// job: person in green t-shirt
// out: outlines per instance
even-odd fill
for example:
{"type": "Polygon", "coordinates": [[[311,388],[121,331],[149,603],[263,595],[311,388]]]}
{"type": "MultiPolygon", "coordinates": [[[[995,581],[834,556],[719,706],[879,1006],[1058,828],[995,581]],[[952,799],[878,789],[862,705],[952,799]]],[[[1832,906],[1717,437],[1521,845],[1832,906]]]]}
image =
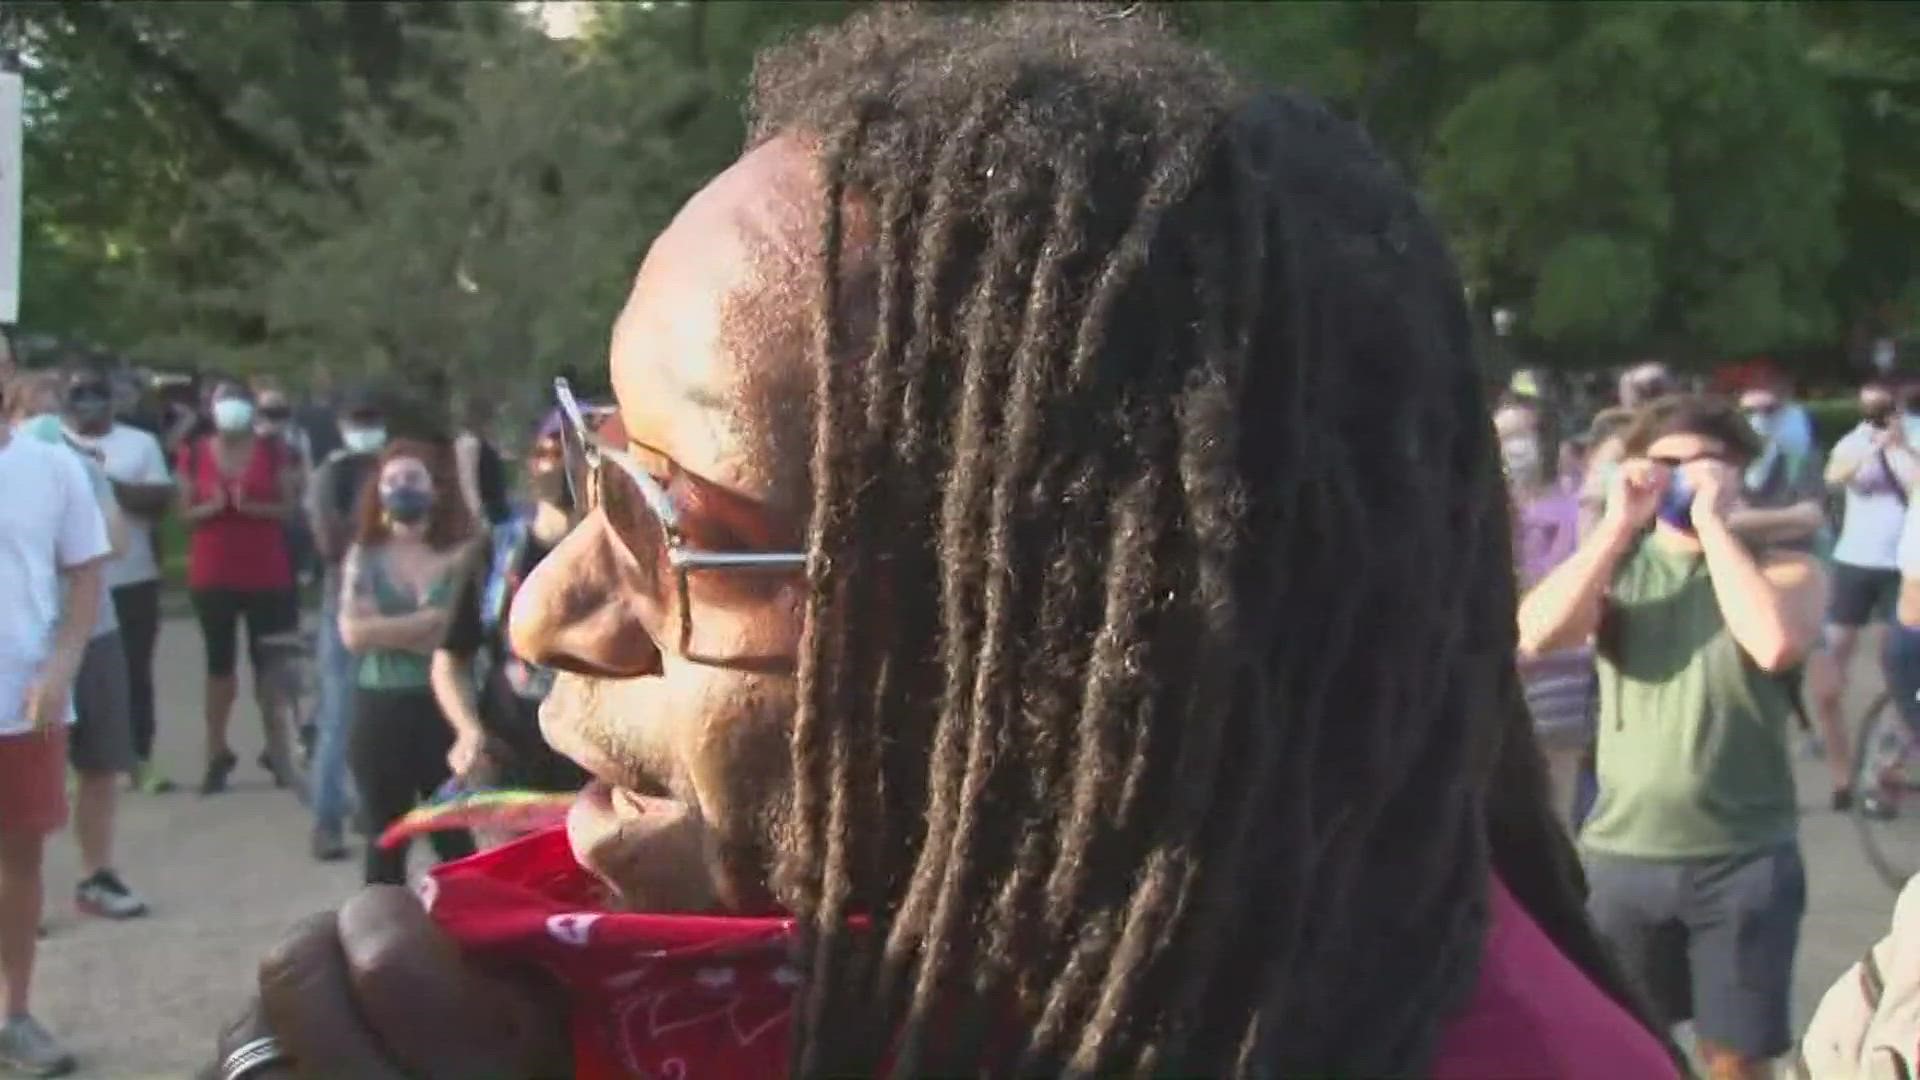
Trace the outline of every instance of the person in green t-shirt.
{"type": "Polygon", "coordinates": [[[1595,640],[1600,674],[1599,800],[1580,837],[1590,883],[1589,912],[1625,967],[1670,1024],[1692,1019],[1711,1075],[1754,1076],[1791,1045],[1788,1010],[1793,956],[1806,899],[1790,755],[1794,672],[1818,642],[1825,601],[1825,575],[1814,555],[1789,548],[1752,550],[1730,522],[1741,510],[1743,472],[1762,451],[1747,420],[1724,400],[1673,396],[1645,408],[1623,439],[1624,459],[1612,481],[1603,518],[1574,555],[1528,594],[1520,609],[1520,649],[1524,658],[1595,640]]]}

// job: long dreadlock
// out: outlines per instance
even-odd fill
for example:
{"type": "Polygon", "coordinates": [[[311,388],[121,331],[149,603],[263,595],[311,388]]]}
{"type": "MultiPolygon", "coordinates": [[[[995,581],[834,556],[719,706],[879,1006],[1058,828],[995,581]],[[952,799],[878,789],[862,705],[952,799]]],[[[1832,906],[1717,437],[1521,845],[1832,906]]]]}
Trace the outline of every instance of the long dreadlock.
{"type": "Polygon", "coordinates": [[[1246,89],[1207,57],[1138,18],[1054,5],[1016,5],[979,19],[882,10],[764,56],[754,76],[754,140],[795,132],[818,145],[828,205],[815,314],[809,589],[793,750],[794,836],[778,878],[807,936],[810,975],[795,1040],[796,1072],[938,1071],[1414,1074],[1477,980],[1491,861],[1553,938],[1617,1000],[1632,1004],[1583,916],[1578,868],[1552,814],[1512,665],[1514,595],[1504,505],[1459,286],[1440,239],[1404,184],[1356,130],[1306,99],[1246,89]],[[859,261],[874,327],[847,341],[850,264],[859,261]],[[848,206],[863,214],[859,253],[850,255],[848,206]]]}

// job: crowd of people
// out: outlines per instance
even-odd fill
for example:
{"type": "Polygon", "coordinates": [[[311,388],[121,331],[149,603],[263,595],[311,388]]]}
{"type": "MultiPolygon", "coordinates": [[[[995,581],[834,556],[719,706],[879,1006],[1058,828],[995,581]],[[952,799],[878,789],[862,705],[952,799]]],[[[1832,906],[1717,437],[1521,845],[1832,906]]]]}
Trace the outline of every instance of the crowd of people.
{"type": "MultiPolygon", "coordinates": [[[[71,1059],[27,1009],[34,938],[39,935],[44,840],[71,816],[85,876],[74,887],[81,911],[114,920],[145,916],[149,905],[113,867],[113,827],[121,785],[160,795],[177,786],[155,763],[154,654],[162,623],[159,521],[176,514],[185,536],[185,585],[205,656],[203,798],[224,794],[239,762],[228,738],[244,638],[267,747],[258,764],[282,788],[305,776],[315,859],[346,858],[351,821],[369,838],[448,784],[578,790],[585,775],[540,742],[535,711],[550,676],[512,657],[501,643],[513,587],[568,528],[571,504],[556,418],[542,426],[524,459],[530,501],[510,500],[503,457],[476,425],[435,424],[406,394],[369,388],[309,408],[303,422],[278,382],[207,378],[200,396],[158,401],[121,366],[79,354],[49,368],[0,370],[6,422],[0,457],[6,500],[0,531],[0,698],[28,705],[0,712],[0,941],[9,999],[0,1063],[33,1071],[63,1069],[71,1059]],[[310,633],[318,693],[312,715],[294,715],[273,657],[298,654],[310,633]],[[398,410],[405,437],[388,438],[389,413],[398,410]],[[64,781],[69,765],[75,778],[70,809],[64,781]]],[[[365,843],[366,882],[403,882],[406,852],[365,843]]],[[[471,838],[454,831],[433,836],[441,857],[472,853],[471,838]]]]}
{"type": "MultiPolygon", "coordinates": [[[[144,910],[97,836],[121,773],[164,787],[151,763],[152,521],[172,511],[188,524],[188,584],[207,655],[204,796],[219,796],[239,763],[227,738],[242,625],[270,733],[278,709],[263,650],[301,622],[300,582],[319,578],[311,854],[332,861],[450,783],[580,790],[565,825],[484,849],[458,830],[434,836],[445,863],[408,891],[405,851],[365,844],[365,893],[296,929],[259,969],[259,998],[219,1041],[217,1077],[1057,1074],[1661,1077],[1687,1070],[1673,1030],[1689,1019],[1708,1075],[1758,1078],[1798,1043],[1804,1074],[1856,1075],[1891,1052],[1909,1070],[1913,1034],[1837,988],[1804,1034],[1792,1031],[1787,996],[1806,895],[1791,756],[1806,698],[1841,808],[1879,793],[1855,789],[1839,708],[1851,654],[1891,601],[1890,676],[1909,709],[1920,686],[1920,539],[1903,542],[1920,455],[1887,387],[1863,389],[1861,423],[1822,460],[1803,409],[1775,382],[1724,397],[1685,392],[1663,364],[1638,364],[1580,435],[1541,393],[1485,397],[1461,285],[1437,227],[1362,134],[1312,101],[1251,86],[1141,17],[1058,5],[1015,5],[974,17],[887,7],[768,54],[756,68],[749,147],[655,239],[614,326],[610,409],[576,403],[566,382],[522,455],[520,508],[480,415],[421,429],[379,394],[342,399],[327,424],[302,426],[280,387],[218,379],[145,438],[115,434],[110,381],[83,369],[10,381],[0,480],[0,954],[8,996],[0,1062],[49,1073],[72,1062],[27,1010],[44,838],[64,823],[67,758],[83,777],[75,813],[97,909],[124,918],[144,910]],[[121,671],[127,705],[90,700],[86,664],[121,671]]],[[[271,741],[260,765],[283,782],[289,746],[271,741]]]]}
{"type": "Polygon", "coordinates": [[[1619,405],[1599,412],[1587,430],[1560,440],[1544,424],[1556,410],[1537,393],[1508,393],[1494,415],[1514,514],[1516,573],[1522,589],[1518,669],[1552,783],[1554,805],[1577,834],[1587,875],[1589,914],[1659,1019],[1671,1024],[1693,1019],[1704,1061],[1713,1075],[1761,1075],[1792,1043],[1788,1012],[1793,961],[1806,897],[1792,761],[1795,725],[1808,729],[1830,772],[1832,810],[1894,816],[1900,808],[1872,777],[1860,792],[1841,706],[1861,643],[1881,656],[1891,698],[1917,732],[1920,717],[1920,514],[1908,514],[1908,493],[1920,479],[1920,398],[1879,380],[1860,388],[1858,421],[1823,455],[1805,407],[1765,368],[1724,394],[1686,392],[1665,365],[1649,362],[1622,375],[1619,405]]]}

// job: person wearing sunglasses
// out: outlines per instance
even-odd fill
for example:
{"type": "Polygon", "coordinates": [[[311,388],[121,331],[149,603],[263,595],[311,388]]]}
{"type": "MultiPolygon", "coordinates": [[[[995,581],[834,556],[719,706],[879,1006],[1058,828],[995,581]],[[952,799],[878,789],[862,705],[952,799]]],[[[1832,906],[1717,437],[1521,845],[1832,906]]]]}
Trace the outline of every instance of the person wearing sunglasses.
{"type": "Polygon", "coordinates": [[[1817,645],[1826,594],[1825,574],[1813,554],[1782,547],[1754,551],[1735,531],[1744,470],[1762,454],[1750,423],[1729,402],[1683,396],[1664,398],[1645,409],[1622,441],[1627,458],[1614,478],[1604,518],[1575,554],[1528,594],[1520,609],[1520,650],[1535,655],[1594,639],[1599,657],[1598,801],[1581,832],[1594,921],[1666,1024],[1692,1020],[1710,1076],[1770,1076],[1770,1061],[1790,1048],[1789,1006],[1792,967],[1806,896],[1797,836],[1798,814],[1787,733],[1796,711],[1797,669],[1817,645]]]}
{"type": "MultiPolygon", "coordinates": [[[[577,792],[590,778],[578,765],[554,751],[541,737],[538,712],[554,681],[555,672],[514,655],[507,641],[507,613],[521,585],[584,515],[584,501],[576,497],[567,471],[564,444],[569,417],[557,408],[541,424],[522,461],[524,483],[532,505],[493,530],[485,571],[466,579],[454,604],[448,631],[433,656],[432,683],[436,699],[457,733],[448,766],[467,786],[562,792],[577,792]]],[[[593,409],[582,420],[596,426],[594,437],[610,437],[618,431],[605,425],[611,410],[593,409]]]]}
{"type": "Polygon", "coordinates": [[[225,1039],[216,1076],[322,1076],[1236,1075],[1664,1077],[1677,1073],[1583,916],[1570,842],[1552,809],[1514,670],[1513,573],[1504,490],[1458,274],[1413,192],[1355,128],[1312,101],[1246,83],[1139,11],[1039,4],[902,11],[884,4],[759,60],[750,145],[654,239],[613,331],[609,367],[621,427],[591,431],[569,385],[556,388],[583,517],[518,588],[508,622],[514,652],[559,674],[540,712],[546,739],[594,775],[558,828],[435,871],[419,894],[378,890],[305,924],[259,971],[264,1004],[225,1039]]]}

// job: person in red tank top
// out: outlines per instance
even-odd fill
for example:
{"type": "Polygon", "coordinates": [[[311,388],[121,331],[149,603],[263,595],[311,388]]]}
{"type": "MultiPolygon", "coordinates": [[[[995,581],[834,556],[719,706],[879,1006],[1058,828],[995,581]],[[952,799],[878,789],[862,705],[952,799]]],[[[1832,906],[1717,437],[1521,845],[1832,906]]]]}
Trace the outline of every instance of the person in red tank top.
{"type": "Polygon", "coordinates": [[[223,1042],[227,1075],[271,1065],[314,1076],[1281,1075],[1634,1078],[1678,1075],[1587,923],[1574,852],[1552,808],[1514,670],[1514,584],[1503,489],[1458,274],[1413,193],[1356,129],[1311,101],[1250,87],[1149,20],[1073,5],[1032,4],[977,14],[879,8],[759,61],[750,149],[688,203],[652,245],[614,329],[609,366],[618,418],[566,435],[580,521],[518,588],[509,620],[514,653],[559,672],[540,719],[547,740],[594,775],[559,828],[442,868],[420,892],[368,891],[291,936],[261,969],[262,1007],[223,1042]]]}
{"type": "MultiPolygon", "coordinates": [[[[207,765],[200,792],[208,796],[223,791],[237,760],[228,743],[228,724],[236,696],[237,634],[244,621],[262,717],[272,717],[277,706],[270,681],[260,679],[262,639],[298,628],[298,603],[284,523],[298,508],[298,464],[280,441],[254,433],[254,401],[244,385],[224,381],[213,388],[208,405],[214,431],[184,441],[176,463],[183,519],[189,527],[188,587],[205,646],[208,679],[205,700],[207,765]]],[[[287,782],[282,755],[285,726],[269,722],[266,764],[280,787],[287,782]]]]}

